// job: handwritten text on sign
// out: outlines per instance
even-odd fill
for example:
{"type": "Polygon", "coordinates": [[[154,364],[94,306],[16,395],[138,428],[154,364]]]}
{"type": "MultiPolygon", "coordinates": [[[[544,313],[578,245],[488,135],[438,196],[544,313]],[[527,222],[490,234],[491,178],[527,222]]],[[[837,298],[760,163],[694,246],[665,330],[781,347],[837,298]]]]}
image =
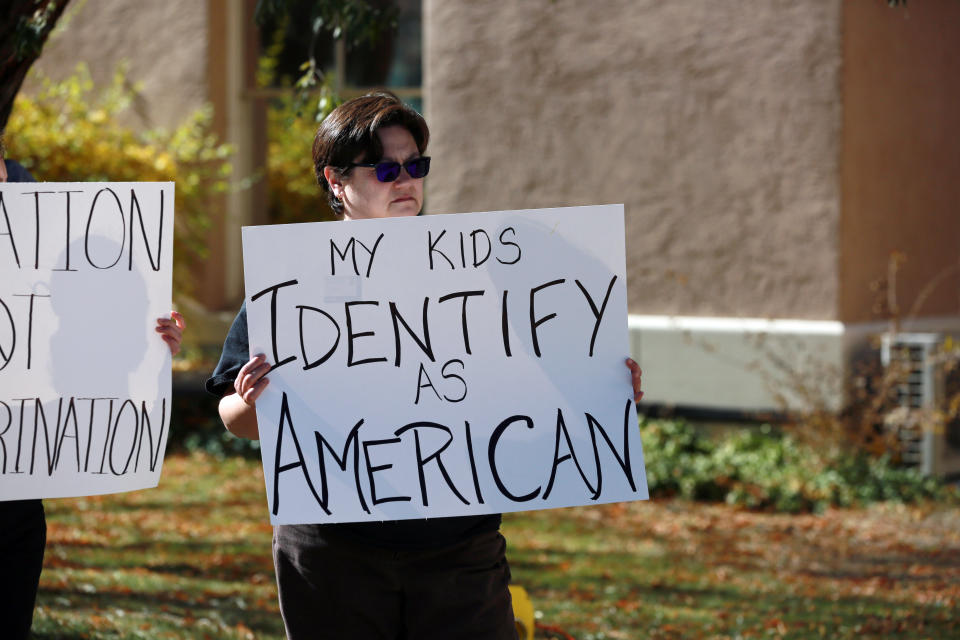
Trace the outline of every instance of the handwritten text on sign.
{"type": "Polygon", "coordinates": [[[271,519],[279,523],[358,521],[451,516],[645,499],[647,490],[629,373],[623,362],[628,353],[623,220],[622,205],[244,228],[243,239],[251,354],[264,353],[274,366],[257,410],[271,519]]]}
{"type": "Polygon", "coordinates": [[[170,183],[10,183],[0,186],[0,500],[91,495],[157,486],[170,418],[170,350],[154,331],[156,318],[168,314],[171,303],[174,185],[170,183]]]}

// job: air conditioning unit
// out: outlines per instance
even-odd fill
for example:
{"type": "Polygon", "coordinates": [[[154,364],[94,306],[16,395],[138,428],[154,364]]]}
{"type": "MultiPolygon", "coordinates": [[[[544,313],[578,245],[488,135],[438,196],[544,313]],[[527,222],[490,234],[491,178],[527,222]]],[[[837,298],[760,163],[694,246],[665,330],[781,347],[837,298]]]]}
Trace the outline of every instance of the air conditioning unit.
{"type": "Polygon", "coordinates": [[[960,392],[960,364],[944,348],[945,335],[938,333],[888,333],[882,337],[881,360],[886,371],[895,376],[895,401],[897,406],[886,415],[885,425],[894,430],[900,439],[902,460],[920,469],[924,474],[942,477],[960,475],[960,415],[950,409],[951,399],[955,402],[960,392]]]}

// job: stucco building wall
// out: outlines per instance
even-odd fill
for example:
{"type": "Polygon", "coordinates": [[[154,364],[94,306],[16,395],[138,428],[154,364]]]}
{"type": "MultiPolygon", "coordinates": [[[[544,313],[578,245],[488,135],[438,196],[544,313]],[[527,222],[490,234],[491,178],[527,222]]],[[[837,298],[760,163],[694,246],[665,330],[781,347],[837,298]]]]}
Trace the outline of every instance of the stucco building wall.
{"type": "Polygon", "coordinates": [[[432,213],[621,202],[625,204],[630,308],[631,313],[836,319],[838,315],[839,148],[841,117],[841,0],[799,3],[789,0],[725,3],[696,0],[605,0],[587,3],[576,0],[425,0],[425,89],[434,163],[426,201],[432,213]]]}
{"type": "MultiPolygon", "coordinates": [[[[56,80],[73,72],[80,61],[87,62],[94,81],[101,86],[108,84],[119,63],[125,62],[129,65],[128,79],[142,85],[141,97],[132,105],[131,118],[138,127],[173,127],[210,99],[208,94],[207,61],[208,30],[207,19],[207,3],[194,0],[165,0],[161,2],[131,2],[127,0],[89,0],[69,4],[53,36],[46,44],[35,68],[56,80]]],[[[24,87],[27,92],[36,87],[34,79],[24,87]]]]}

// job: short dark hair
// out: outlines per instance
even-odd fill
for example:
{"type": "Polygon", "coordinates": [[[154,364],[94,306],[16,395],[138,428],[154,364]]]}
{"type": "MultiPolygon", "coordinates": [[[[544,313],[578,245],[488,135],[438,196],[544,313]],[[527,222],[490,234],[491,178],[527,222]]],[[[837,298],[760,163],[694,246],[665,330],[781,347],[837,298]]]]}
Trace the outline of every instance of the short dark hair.
{"type": "Polygon", "coordinates": [[[407,129],[411,134],[421,155],[425,152],[429,139],[429,130],[424,119],[416,110],[405,104],[393,93],[386,91],[377,91],[345,102],[334,110],[321,122],[316,133],[312,150],[312,156],[318,184],[327,192],[330,206],[337,215],[343,214],[343,203],[335,197],[323,173],[325,166],[331,166],[341,175],[347,175],[359,156],[362,163],[375,163],[382,159],[383,149],[376,131],[386,127],[399,125],[407,129]]]}

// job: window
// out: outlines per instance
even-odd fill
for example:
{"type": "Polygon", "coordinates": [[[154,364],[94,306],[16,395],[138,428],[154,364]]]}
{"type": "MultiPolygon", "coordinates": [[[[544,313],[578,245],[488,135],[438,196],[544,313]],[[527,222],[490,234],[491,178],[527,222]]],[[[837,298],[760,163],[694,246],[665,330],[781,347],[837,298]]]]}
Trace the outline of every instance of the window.
{"type": "Polygon", "coordinates": [[[333,74],[333,88],[338,95],[347,98],[362,94],[371,88],[388,87],[422,113],[422,0],[368,0],[383,7],[396,6],[398,10],[396,31],[385,29],[375,43],[364,42],[353,46],[347,44],[350,34],[334,39],[328,31],[322,31],[314,43],[311,22],[311,3],[305,0],[292,4],[289,14],[283,21],[260,26],[260,77],[261,95],[278,96],[288,92],[302,72],[299,66],[313,54],[321,71],[333,74]]]}
{"type": "MultiPolygon", "coordinates": [[[[322,73],[332,72],[332,89],[343,99],[361,95],[373,88],[388,88],[413,107],[422,113],[422,15],[421,0],[365,0],[385,7],[394,6],[398,9],[396,30],[385,29],[375,43],[349,47],[346,43],[349,37],[335,39],[326,31],[321,32],[314,43],[311,21],[311,1],[301,0],[290,4],[289,14],[282,20],[258,26],[259,50],[256,75],[247,81],[252,85],[244,95],[264,113],[264,146],[262,153],[263,180],[259,184],[264,193],[263,222],[278,223],[317,221],[334,218],[316,182],[311,155],[312,140],[317,124],[309,117],[297,117],[292,109],[295,82],[303,73],[301,65],[313,54],[322,73]]],[[[252,13],[253,1],[248,0],[248,11],[252,13]]]]}

